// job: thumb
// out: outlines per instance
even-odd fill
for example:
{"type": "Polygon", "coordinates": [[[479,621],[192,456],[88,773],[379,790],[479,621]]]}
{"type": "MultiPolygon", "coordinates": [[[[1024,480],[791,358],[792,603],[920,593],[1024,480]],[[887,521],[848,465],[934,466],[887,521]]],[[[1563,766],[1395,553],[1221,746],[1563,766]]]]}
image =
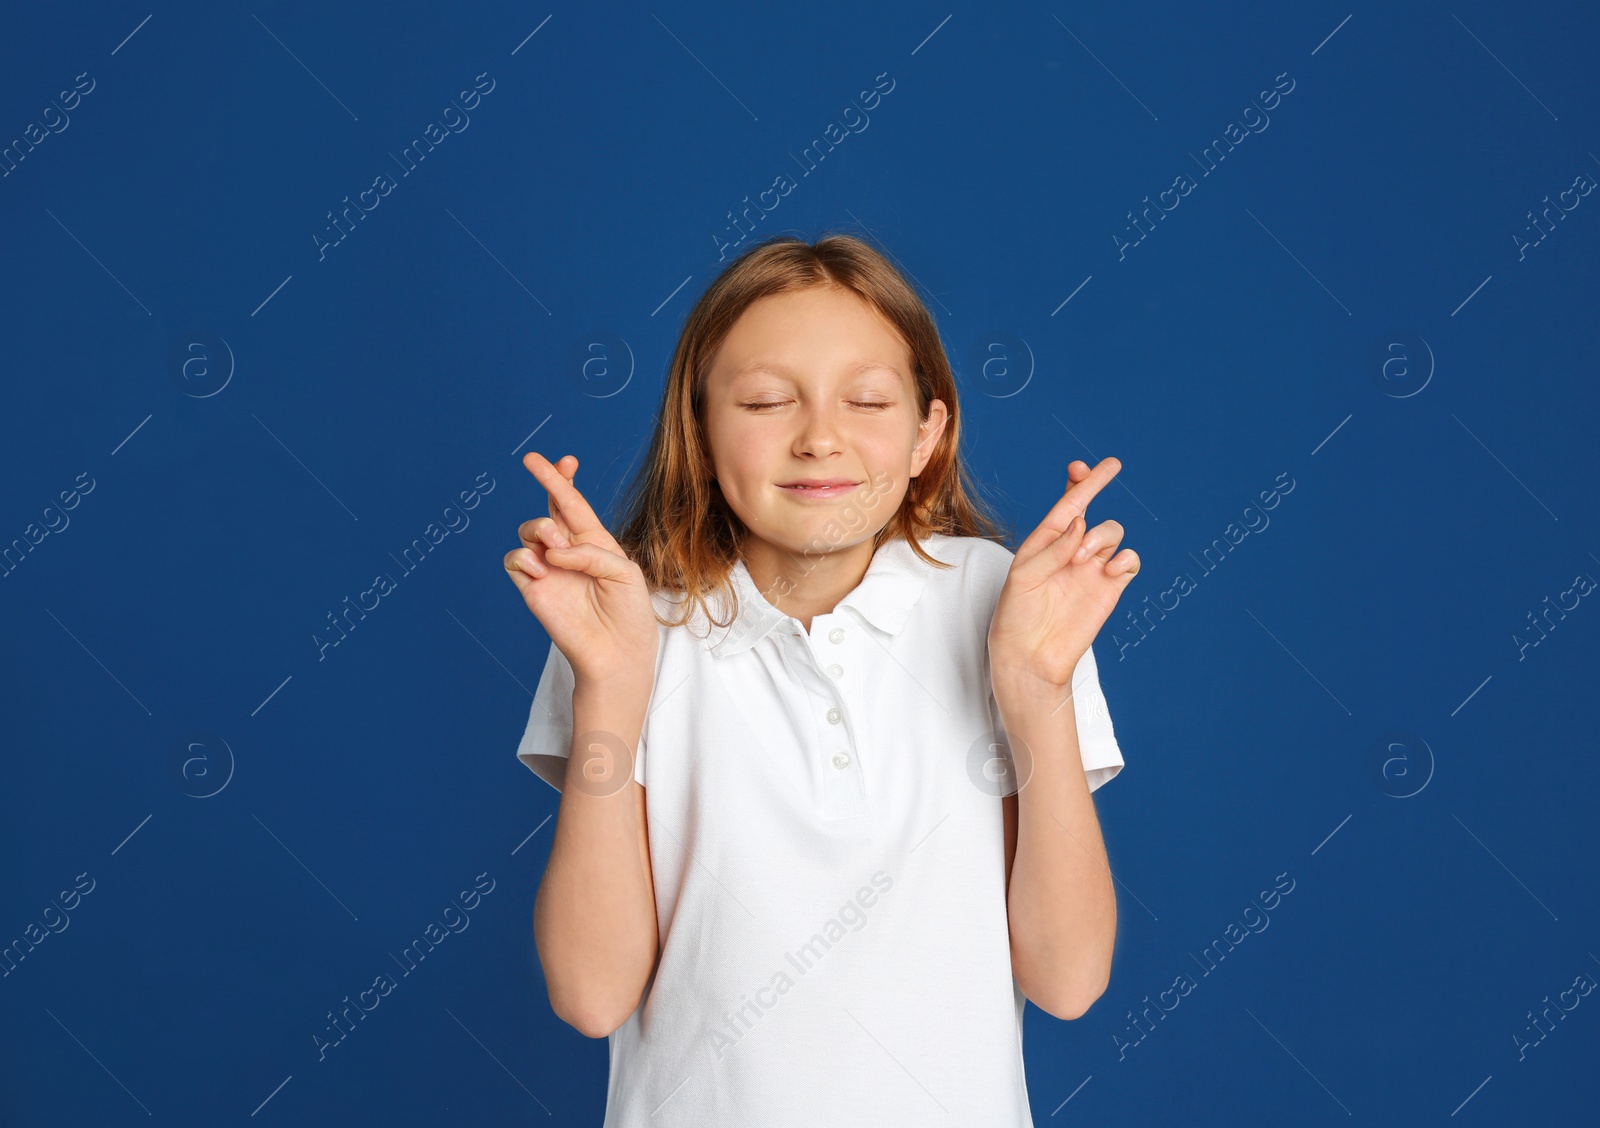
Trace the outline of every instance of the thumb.
{"type": "Polygon", "coordinates": [[[520,559],[512,554],[507,554],[508,559],[503,562],[506,570],[519,592],[526,596],[531,592],[535,583],[535,578],[525,570],[520,559]]]}

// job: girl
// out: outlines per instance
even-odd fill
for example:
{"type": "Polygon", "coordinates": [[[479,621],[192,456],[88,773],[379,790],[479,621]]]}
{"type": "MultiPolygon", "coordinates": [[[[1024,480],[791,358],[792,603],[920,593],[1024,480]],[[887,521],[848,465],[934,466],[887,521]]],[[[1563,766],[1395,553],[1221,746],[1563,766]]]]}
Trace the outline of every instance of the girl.
{"type": "Polygon", "coordinates": [[[554,1012],[587,1036],[611,1039],[606,1126],[1031,1125],[1020,1037],[1025,998],[1058,1018],[1078,1018],[1107,986],[1115,936],[1115,894],[1090,793],[1123,767],[1090,645],[1140,564],[1114,520],[1086,528],[1085,508],[1121,465],[1070,463],[1066,492],[1013,555],[967,486],[954,379],[931,315],[897,270],[862,240],[834,234],[812,245],[788,236],[766,240],[731,264],[694,306],[673,356],[654,439],[614,539],[574,484],[578,460],[527,454],[524,464],[549,494],[549,516],[526,521],[504,566],[553,641],[517,755],[561,794],[555,839],[534,907],[534,936],[554,1012]]]}

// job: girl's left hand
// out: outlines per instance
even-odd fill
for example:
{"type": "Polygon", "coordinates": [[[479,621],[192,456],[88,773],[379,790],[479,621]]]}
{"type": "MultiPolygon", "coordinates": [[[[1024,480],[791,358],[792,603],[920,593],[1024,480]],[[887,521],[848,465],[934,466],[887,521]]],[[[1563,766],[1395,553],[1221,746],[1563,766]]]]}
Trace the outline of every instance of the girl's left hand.
{"type": "Polygon", "coordinates": [[[1056,689],[1069,687],[1075,669],[1141,564],[1133,549],[1118,550],[1124,530],[1117,521],[1107,520],[1086,531],[1086,510],[1091,499],[1120,471],[1120,460],[1108,457],[1091,470],[1079,460],[1068,467],[1069,487],[1033,533],[1019,546],[998,600],[987,639],[994,680],[1023,678],[1030,684],[1041,682],[1056,689]]]}

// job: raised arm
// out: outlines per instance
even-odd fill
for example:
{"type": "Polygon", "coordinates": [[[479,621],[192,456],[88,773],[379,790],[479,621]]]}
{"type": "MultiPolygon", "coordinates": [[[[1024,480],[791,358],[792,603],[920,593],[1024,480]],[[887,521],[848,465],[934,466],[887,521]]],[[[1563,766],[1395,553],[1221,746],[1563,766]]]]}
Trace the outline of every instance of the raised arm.
{"type": "Polygon", "coordinates": [[[589,1037],[609,1036],[634,1011],[656,963],[659,939],[648,845],[645,790],[633,779],[633,766],[653,686],[658,632],[647,584],[639,567],[627,558],[572,482],[578,461],[567,455],[558,467],[532,451],[523,462],[550,494],[550,517],[532,519],[519,528],[523,546],[507,554],[504,565],[529,606],[574,669],[573,735],[551,853],[536,899],[533,920],[534,940],[555,1014],[589,1037]]]}
{"type": "Polygon", "coordinates": [[[1095,809],[1083,770],[1072,693],[1073,672],[1141,564],[1133,549],[1119,550],[1123,529],[1115,520],[1087,528],[1087,504],[1120,469],[1120,461],[1108,457],[1092,470],[1079,461],[1069,465],[1068,488],[1038,527],[1018,548],[996,607],[988,639],[992,687],[1017,763],[1020,790],[1003,807],[1007,857],[1007,900],[1013,973],[1025,996],[1054,1017],[1079,1018],[1104,991],[1109,981],[1116,931],[1115,893],[1095,809]]]}

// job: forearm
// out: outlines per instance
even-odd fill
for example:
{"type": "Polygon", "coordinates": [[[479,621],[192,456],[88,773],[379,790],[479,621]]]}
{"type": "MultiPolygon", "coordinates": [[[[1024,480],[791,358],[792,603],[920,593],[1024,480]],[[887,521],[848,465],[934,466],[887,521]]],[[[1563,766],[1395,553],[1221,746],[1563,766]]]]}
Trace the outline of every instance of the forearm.
{"type": "Polygon", "coordinates": [[[537,896],[534,913],[534,935],[554,1011],[562,1018],[593,1038],[608,1034],[633,1011],[655,964],[658,944],[657,918],[641,815],[643,791],[630,775],[649,701],[650,683],[646,680],[599,686],[579,685],[573,696],[574,738],[550,856],[537,896]],[[625,764],[606,753],[619,784],[597,785],[584,781],[585,757],[596,753],[577,746],[580,736],[597,731],[613,734],[631,753],[625,764]]]}
{"type": "Polygon", "coordinates": [[[1059,1018],[1077,1018],[1102,994],[1109,978],[1116,926],[1115,894],[1101,832],[1083,768],[1070,689],[1055,689],[1001,676],[994,693],[1020,772],[1027,772],[1017,796],[1017,842],[1007,893],[1013,972],[1025,996],[1059,1018]]]}

